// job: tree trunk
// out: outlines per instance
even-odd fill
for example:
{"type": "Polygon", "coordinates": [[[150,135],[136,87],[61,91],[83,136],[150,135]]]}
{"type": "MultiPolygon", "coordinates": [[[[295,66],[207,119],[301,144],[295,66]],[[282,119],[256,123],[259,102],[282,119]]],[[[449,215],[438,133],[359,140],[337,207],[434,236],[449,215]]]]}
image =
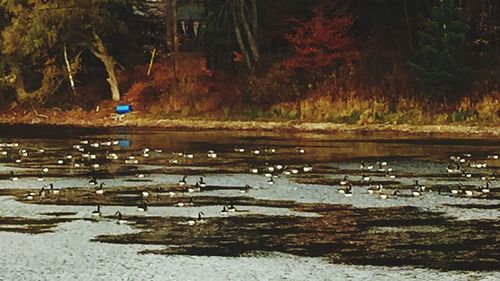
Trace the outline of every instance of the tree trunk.
{"type": "Polygon", "coordinates": [[[234,6],[235,1],[234,3],[233,1],[231,5],[233,19],[234,23],[235,34],[238,44],[243,55],[245,59],[246,64],[249,70],[252,71],[252,63],[250,59],[250,57],[247,51],[241,35],[241,31],[239,27],[239,23],[236,14],[236,9],[234,6]]]}
{"type": "Polygon", "coordinates": [[[253,35],[255,40],[257,41],[258,25],[258,15],[257,4],[256,0],[249,0],[251,1],[252,9],[252,19],[253,35]]]}
{"type": "Polygon", "coordinates": [[[257,47],[254,35],[250,29],[245,13],[244,8],[244,0],[238,0],[239,15],[241,23],[245,32],[247,36],[247,40],[255,62],[259,62],[260,58],[259,52],[257,47]]]}
{"type": "Polygon", "coordinates": [[[166,0],[166,5],[165,18],[167,33],[167,46],[172,56],[172,60],[174,71],[174,75],[177,76],[177,53],[178,49],[177,42],[177,0],[166,0]]]}
{"type": "Polygon", "coordinates": [[[109,83],[112,95],[112,99],[115,101],[120,101],[120,94],[119,90],[118,83],[115,73],[115,60],[109,55],[105,46],[98,34],[94,32],[94,39],[93,46],[89,48],[92,53],[104,64],[106,71],[108,75],[107,82],[109,83]]]}

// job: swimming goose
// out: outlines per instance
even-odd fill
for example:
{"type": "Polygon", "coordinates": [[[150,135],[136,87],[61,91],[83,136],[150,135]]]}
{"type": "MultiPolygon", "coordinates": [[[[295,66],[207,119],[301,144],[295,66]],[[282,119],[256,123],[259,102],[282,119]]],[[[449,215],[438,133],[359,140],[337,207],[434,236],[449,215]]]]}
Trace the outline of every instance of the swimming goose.
{"type": "Polygon", "coordinates": [[[39,196],[42,198],[44,198],[46,194],[45,187],[42,187],[40,191],[39,192],[39,196]]]}
{"type": "Polygon", "coordinates": [[[11,171],[10,174],[11,174],[10,179],[12,181],[18,181],[19,179],[19,177],[15,176],[14,171],[11,171]]]}
{"type": "Polygon", "coordinates": [[[204,223],[204,221],[202,217],[203,215],[204,217],[204,213],[200,211],[198,214],[198,216],[197,220],[189,220],[187,221],[187,225],[193,226],[194,225],[197,223],[204,223]]]}
{"type": "Polygon", "coordinates": [[[394,198],[401,192],[399,191],[401,190],[398,189],[394,190],[392,194],[380,194],[379,198],[384,199],[394,198]]]}
{"type": "Polygon", "coordinates": [[[349,178],[346,174],[343,179],[343,180],[340,181],[340,185],[347,185],[349,182],[349,178]]]}
{"type": "Polygon", "coordinates": [[[60,189],[55,189],[53,183],[50,183],[49,186],[50,187],[49,192],[52,194],[56,195],[60,193],[60,189]]]}
{"type": "Polygon", "coordinates": [[[96,187],[95,193],[98,195],[102,195],[104,193],[103,186],[106,184],[102,183],[101,183],[99,187],[96,187]]]}
{"type": "Polygon", "coordinates": [[[237,209],[236,208],[233,204],[232,202],[230,206],[227,210],[229,212],[236,212],[237,209]]]}
{"type": "Polygon", "coordinates": [[[200,177],[199,183],[199,187],[203,188],[207,186],[203,179],[203,177],[200,177]]]}
{"type": "Polygon", "coordinates": [[[345,197],[352,197],[352,186],[349,182],[349,184],[343,188],[338,189],[338,191],[339,193],[344,194],[345,197]]]}
{"type": "Polygon", "coordinates": [[[304,154],[305,153],[305,149],[299,147],[295,147],[297,148],[295,149],[297,153],[298,152],[300,154],[304,154]]]}
{"type": "Polygon", "coordinates": [[[463,188],[462,184],[458,184],[456,187],[450,189],[450,191],[451,193],[456,195],[457,194],[463,193],[462,192],[462,186],[463,188]]]}
{"type": "Polygon", "coordinates": [[[96,178],[95,175],[94,175],[90,181],[89,179],[89,184],[92,185],[97,185],[97,183],[98,183],[96,178]]]}
{"type": "Polygon", "coordinates": [[[226,204],[225,206],[224,204],[223,208],[220,213],[222,215],[228,215],[228,212],[226,204]]]}
{"type": "Polygon", "coordinates": [[[375,184],[371,183],[368,189],[368,193],[371,194],[380,192],[383,188],[382,184],[375,184]]]}
{"type": "Polygon", "coordinates": [[[148,209],[148,207],[147,202],[145,202],[141,203],[138,207],[138,211],[142,212],[146,212],[148,209]]]}
{"type": "Polygon", "coordinates": [[[274,182],[274,178],[272,177],[266,182],[270,185],[272,185],[276,182],[274,182]]]}
{"type": "Polygon", "coordinates": [[[387,178],[394,179],[395,177],[395,175],[389,174],[391,173],[387,170],[385,171],[385,175],[387,178]]]}
{"type": "Polygon", "coordinates": [[[40,172],[39,172],[37,177],[37,181],[44,181],[44,178],[42,177],[40,172]]]}
{"type": "Polygon", "coordinates": [[[117,215],[117,224],[125,224],[126,222],[126,220],[124,220],[120,211],[117,211],[115,214],[116,217],[117,215]]]}
{"type": "Polygon", "coordinates": [[[481,192],[484,193],[488,193],[490,192],[489,181],[487,181],[484,187],[481,187],[481,192]]]}
{"type": "Polygon", "coordinates": [[[186,180],[187,176],[185,174],[182,179],[178,182],[179,184],[179,186],[183,186],[186,185],[186,180]]]}
{"type": "Polygon", "coordinates": [[[97,205],[97,210],[92,211],[92,214],[91,215],[95,217],[100,217],[101,215],[100,205],[97,205]]]}
{"type": "Polygon", "coordinates": [[[147,197],[149,196],[149,192],[145,191],[142,191],[141,195],[142,193],[142,197],[146,198],[147,197]]]}

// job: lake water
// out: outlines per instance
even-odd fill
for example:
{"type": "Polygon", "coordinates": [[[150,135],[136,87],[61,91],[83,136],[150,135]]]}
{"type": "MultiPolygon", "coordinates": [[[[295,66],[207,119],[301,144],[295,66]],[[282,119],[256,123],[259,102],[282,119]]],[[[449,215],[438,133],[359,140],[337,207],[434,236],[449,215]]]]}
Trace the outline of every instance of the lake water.
{"type": "Polygon", "coordinates": [[[140,278],[150,280],[416,280],[500,280],[500,180],[500,141],[408,139],[368,136],[353,140],[337,135],[275,132],[195,131],[169,131],[158,129],[83,129],[59,127],[0,126],[0,265],[0,280],[136,280],[140,278]],[[38,198],[41,187],[51,182],[62,194],[38,198]],[[103,184],[104,195],[100,197],[93,194],[92,178],[103,184]],[[119,210],[129,222],[119,225],[113,216],[119,210]],[[101,219],[91,219],[97,203],[102,204],[101,219]],[[223,206],[236,205],[238,213],[220,213],[223,206]],[[149,203],[148,212],[137,212],[137,205],[144,201],[149,203]],[[191,192],[201,176],[207,186],[191,192]],[[190,197],[196,204],[177,207],[175,202],[187,202],[190,197]],[[148,199],[134,193],[141,190],[150,192],[148,199]],[[204,224],[195,221],[199,212],[203,212],[204,224]],[[54,218],[54,213],[67,220],[43,222],[54,218]],[[186,175],[186,188],[179,187],[179,181],[186,175]],[[28,201],[25,193],[34,192],[34,200],[28,201]],[[352,195],[343,194],[350,183],[352,195]],[[48,231],[30,231],[39,227],[48,231]]]}

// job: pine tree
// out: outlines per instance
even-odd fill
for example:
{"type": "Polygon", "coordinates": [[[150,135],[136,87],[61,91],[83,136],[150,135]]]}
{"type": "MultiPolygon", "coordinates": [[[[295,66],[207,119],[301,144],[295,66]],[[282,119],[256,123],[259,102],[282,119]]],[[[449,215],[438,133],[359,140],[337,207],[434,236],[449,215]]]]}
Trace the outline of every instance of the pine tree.
{"type": "Polygon", "coordinates": [[[416,52],[415,58],[410,64],[416,72],[417,76],[424,86],[427,94],[436,99],[443,99],[466,89],[469,84],[468,79],[468,68],[466,63],[468,26],[455,5],[453,0],[441,0],[433,8],[429,18],[425,23],[424,31],[420,35],[420,46],[416,52]]]}

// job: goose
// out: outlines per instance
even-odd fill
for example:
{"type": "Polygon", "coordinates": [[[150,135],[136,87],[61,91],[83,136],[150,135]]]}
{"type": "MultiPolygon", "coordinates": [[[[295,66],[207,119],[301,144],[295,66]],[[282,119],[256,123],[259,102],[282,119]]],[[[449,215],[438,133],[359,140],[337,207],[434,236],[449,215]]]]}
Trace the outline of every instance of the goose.
{"type": "Polygon", "coordinates": [[[207,186],[203,179],[203,177],[200,177],[199,183],[199,187],[203,188],[207,186]]]}
{"type": "Polygon", "coordinates": [[[37,179],[35,180],[40,181],[44,181],[44,179],[41,175],[41,173],[38,173],[37,179]]]}
{"type": "Polygon", "coordinates": [[[283,165],[279,164],[277,165],[276,166],[277,171],[278,170],[281,170],[285,167],[283,165]]]}
{"type": "Polygon", "coordinates": [[[458,184],[455,188],[451,188],[450,191],[453,194],[457,194],[462,193],[462,186],[463,188],[462,184],[458,184]]]}
{"type": "Polygon", "coordinates": [[[102,195],[104,193],[103,186],[106,184],[102,183],[101,183],[98,189],[97,186],[95,192],[97,195],[102,195]]]}
{"type": "Polygon", "coordinates": [[[484,187],[481,187],[481,192],[484,193],[488,193],[490,192],[489,181],[487,181],[484,187]]]}
{"type": "Polygon", "coordinates": [[[145,191],[142,191],[142,197],[146,198],[147,197],[149,196],[149,192],[145,191]]]}
{"type": "Polygon", "coordinates": [[[228,207],[227,211],[230,212],[236,212],[237,210],[235,206],[234,207],[233,203],[231,203],[230,207],[228,207]]]}
{"type": "Polygon", "coordinates": [[[138,178],[143,178],[146,176],[142,173],[137,173],[135,176],[138,178]]]}
{"type": "Polygon", "coordinates": [[[298,152],[300,154],[304,154],[305,153],[305,149],[299,147],[295,147],[297,148],[295,149],[297,153],[298,152]]]}
{"type": "Polygon", "coordinates": [[[42,169],[43,174],[44,173],[48,173],[49,169],[45,167],[42,169]]]}
{"type": "Polygon", "coordinates": [[[29,193],[28,193],[25,195],[25,199],[28,200],[33,200],[35,193],[31,192],[29,193]]]}
{"type": "Polygon", "coordinates": [[[274,182],[274,178],[272,177],[266,182],[270,185],[272,185],[276,182],[274,182]]]}
{"type": "Polygon", "coordinates": [[[46,194],[45,188],[43,186],[39,192],[39,196],[42,198],[44,198],[46,194]]]}
{"type": "Polygon", "coordinates": [[[299,170],[297,169],[292,169],[290,170],[292,174],[298,174],[299,172],[299,170]]]}
{"type": "Polygon", "coordinates": [[[499,155],[489,155],[488,154],[487,159],[495,159],[495,160],[499,159],[499,155]]]}
{"type": "Polygon", "coordinates": [[[11,175],[10,180],[13,181],[18,181],[19,179],[19,177],[15,176],[14,171],[11,171],[10,173],[11,175]]]}
{"type": "Polygon", "coordinates": [[[59,194],[60,193],[60,189],[55,189],[53,183],[51,183],[49,184],[50,190],[49,188],[50,193],[54,194],[55,195],[59,194]]]}
{"type": "Polygon", "coordinates": [[[243,193],[248,193],[251,188],[251,187],[250,185],[246,185],[244,188],[240,189],[240,191],[238,192],[243,193]]]}
{"type": "Polygon", "coordinates": [[[222,215],[228,215],[228,212],[226,204],[225,206],[224,204],[223,208],[220,213],[222,215]]]}
{"type": "Polygon", "coordinates": [[[340,185],[347,185],[349,182],[349,178],[346,174],[343,179],[343,180],[340,181],[340,185]]]}
{"type": "Polygon", "coordinates": [[[183,177],[179,182],[179,186],[183,186],[186,185],[186,180],[187,176],[185,174],[183,177]]]}
{"type": "Polygon", "coordinates": [[[146,212],[148,209],[148,207],[147,202],[145,202],[141,203],[138,207],[138,211],[142,212],[146,212]]]}
{"type": "Polygon", "coordinates": [[[452,163],[448,163],[447,166],[447,172],[450,174],[454,174],[461,173],[462,170],[459,164],[452,163]]]}
{"type": "Polygon", "coordinates": [[[91,143],[90,146],[96,148],[97,148],[101,145],[100,144],[96,142],[97,143],[91,143]]]}
{"type": "Polygon", "coordinates": [[[415,188],[416,189],[412,191],[412,195],[415,197],[421,196],[423,194],[423,190],[421,186],[420,185],[416,185],[415,188]]]}
{"type": "Polygon", "coordinates": [[[266,173],[265,172],[264,177],[269,178],[273,177],[273,174],[271,173],[266,173]]]}
{"type": "Polygon", "coordinates": [[[345,197],[352,197],[352,185],[350,184],[348,185],[343,188],[338,189],[338,191],[339,193],[344,194],[345,197]]]}
{"type": "Polygon", "coordinates": [[[0,151],[0,155],[6,155],[9,153],[7,151],[1,150],[0,151]]]}
{"type": "Polygon", "coordinates": [[[368,189],[368,193],[371,194],[378,192],[380,192],[383,188],[382,184],[370,184],[370,187],[368,189]]]}
{"type": "Polygon", "coordinates": [[[260,150],[256,149],[257,150],[252,150],[252,154],[257,155],[261,154],[260,153],[260,150]]]}
{"type": "Polygon", "coordinates": [[[366,176],[363,172],[361,176],[361,181],[362,183],[366,183],[370,182],[371,178],[370,176],[366,176]]]}
{"type": "Polygon", "coordinates": [[[259,172],[257,168],[251,168],[250,171],[250,173],[254,174],[258,174],[258,172],[259,172]]]}
{"type": "Polygon", "coordinates": [[[387,178],[394,179],[396,178],[396,176],[391,174],[390,173],[387,169],[385,172],[385,175],[387,178]]]}
{"type": "Polygon", "coordinates": [[[21,159],[17,159],[16,158],[15,163],[20,163],[23,161],[21,159]]]}
{"type": "Polygon", "coordinates": [[[213,159],[217,158],[217,154],[212,150],[209,150],[207,154],[208,158],[212,158],[213,159]]]}
{"type": "Polygon", "coordinates": [[[311,172],[313,168],[310,166],[305,166],[304,168],[303,166],[303,171],[306,172],[311,172]]]}
{"type": "Polygon", "coordinates": [[[66,155],[66,159],[71,159],[74,157],[71,155],[66,155]]]}
{"type": "Polygon", "coordinates": [[[380,194],[379,198],[380,197],[382,199],[387,199],[395,197],[394,198],[401,192],[399,191],[401,190],[397,189],[395,190],[394,190],[392,194],[380,194]]]}
{"type": "Polygon", "coordinates": [[[174,205],[177,207],[183,207],[186,205],[182,202],[179,202],[174,205]]]}
{"type": "Polygon", "coordinates": [[[123,224],[127,222],[127,221],[123,219],[122,214],[120,211],[118,211],[115,213],[115,217],[116,215],[118,220],[115,222],[118,224],[123,224]]]}
{"type": "Polygon", "coordinates": [[[100,205],[97,205],[97,210],[92,211],[91,215],[95,217],[100,217],[101,215],[100,205]]]}
{"type": "Polygon", "coordinates": [[[101,165],[97,163],[93,163],[95,164],[92,164],[92,166],[94,169],[98,169],[100,166],[101,165]]]}
{"type": "Polygon", "coordinates": [[[168,163],[174,164],[178,164],[178,160],[176,159],[172,159],[168,161],[170,162],[168,163]]]}
{"type": "Polygon", "coordinates": [[[198,214],[198,216],[197,220],[189,220],[187,221],[187,225],[193,226],[194,225],[197,223],[204,223],[204,221],[202,217],[202,216],[206,215],[204,213],[200,211],[198,214]]]}
{"type": "Polygon", "coordinates": [[[98,182],[97,181],[96,177],[94,176],[93,175],[91,180],[89,180],[89,184],[92,185],[97,185],[98,182]]]}
{"type": "Polygon", "coordinates": [[[115,153],[109,153],[109,151],[107,151],[106,154],[106,159],[112,160],[116,160],[118,159],[118,155],[115,153]]]}
{"type": "Polygon", "coordinates": [[[57,164],[62,165],[64,164],[64,160],[60,159],[58,161],[57,159],[57,164]]]}

